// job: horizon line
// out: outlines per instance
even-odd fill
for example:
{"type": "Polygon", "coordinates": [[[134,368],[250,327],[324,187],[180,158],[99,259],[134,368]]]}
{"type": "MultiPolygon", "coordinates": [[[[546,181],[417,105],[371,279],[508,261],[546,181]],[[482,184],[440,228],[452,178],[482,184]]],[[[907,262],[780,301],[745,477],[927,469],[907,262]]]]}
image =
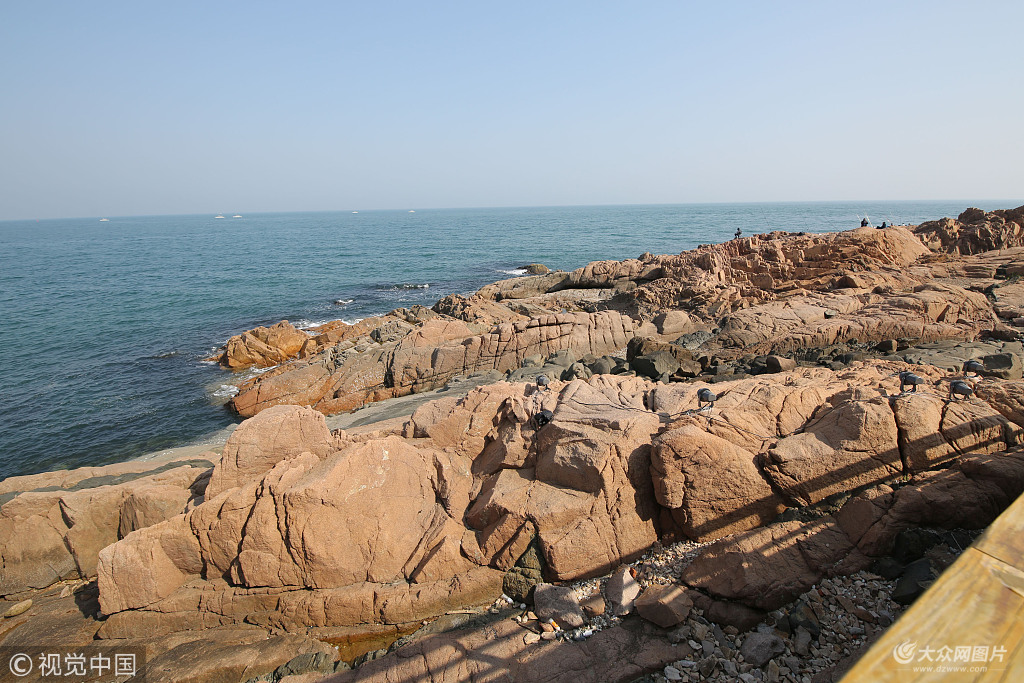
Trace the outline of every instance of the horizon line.
{"type": "MultiPolygon", "coordinates": [[[[823,204],[882,203],[983,202],[987,203],[998,202],[1014,203],[1020,201],[1021,205],[1004,208],[1011,209],[1024,205],[1024,200],[1003,198],[952,198],[948,199],[845,199],[811,200],[721,201],[585,204],[514,205],[496,206],[463,206],[408,208],[368,208],[314,209],[255,211],[245,212],[251,215],[264,215],[320,213],[398,212],[482,210],[539,209],[640,207],[739,205],[800,204],[823,204]]],[[[224,215],[224,212],[193,211],[186,213],[146,214],[115,214],[11,218],[0,219],[0,223],[19,222],[34,222],[58,220],[88,220],[137,218],[210,216],[224,215]]]]}

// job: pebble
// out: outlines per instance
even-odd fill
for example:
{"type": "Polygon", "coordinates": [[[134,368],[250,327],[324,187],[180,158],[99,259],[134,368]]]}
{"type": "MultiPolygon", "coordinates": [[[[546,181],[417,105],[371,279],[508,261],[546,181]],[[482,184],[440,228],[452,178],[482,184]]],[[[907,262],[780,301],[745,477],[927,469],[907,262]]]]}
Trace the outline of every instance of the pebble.
{"type": "Polygon", "coordinates": [[[663,673],[666,678],[670,681],[678,681],[682,680],[682,675],[679,669],[678,669],[673,666],[669,665],[664,668],[663,673]]]}
{"type": "Polygon", "coordinates": [[[713,657],[706,657],[699,662],[697,668],[701,675],[705,678],[709,678],[714,671],[718,663],[713,657]]]}
{"type": "Polygon", "coordinates": [[[4,613],[4,618],[9,618],[21,615],[27,611],[32,607],[33,603],[32,599],[28,599],[23,601],[22,601],[15,604],[4,613]]]}
{"type": "Polygon", "coordinates": [[[531,632],[524,635],[524,643],[528,645],[537,643],[541,641],[541,636],[536,633],[531,632]]]}

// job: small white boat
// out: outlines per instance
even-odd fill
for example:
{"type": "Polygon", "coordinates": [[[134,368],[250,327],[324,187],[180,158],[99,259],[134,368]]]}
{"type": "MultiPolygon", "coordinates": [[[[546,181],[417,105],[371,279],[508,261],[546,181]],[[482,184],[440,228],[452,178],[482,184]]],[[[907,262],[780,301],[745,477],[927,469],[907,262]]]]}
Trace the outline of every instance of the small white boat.
{"type": "Polygon", "coordinates": [[[100,222],[109,222],[109,219],[107,218],[102,218],[101,217],[100,222]]]}
{"type": "Polygon", "coordinates": [[[358,211],[353,211],[350,213],[354,214],[358,214],[358,211]]]}
{"type": "Polygon", "coordinates": [[[242,218],[242,216],[237,214],[235,215],[233,215],[232,218],[242,218]]]}
{"type": "Polygon", "coordinates": [[[217,219],[224,219],[225,217],[224,215],[218,214],[218,215],[214,217],[217,219]]]}
{"type": "Polygon", "coordinates": [[[414,210],[410,210],[407,212],[411,213],[415,213],[415,211],[414,210]]]}

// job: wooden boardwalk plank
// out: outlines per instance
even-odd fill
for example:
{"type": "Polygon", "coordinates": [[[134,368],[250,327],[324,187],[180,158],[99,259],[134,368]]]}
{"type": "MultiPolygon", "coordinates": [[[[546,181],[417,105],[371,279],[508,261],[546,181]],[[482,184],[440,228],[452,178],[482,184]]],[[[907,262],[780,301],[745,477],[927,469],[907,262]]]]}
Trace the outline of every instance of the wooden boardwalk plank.
{"type": "Polygon", "coordinates": [[[1022,495],[989,528],[914,604],[871,648],[843,678],[843,683],[870,683],[890,681],[904,683],[942,680],[1018,682],[1024,680],[1024,499],[1022,495]]]}

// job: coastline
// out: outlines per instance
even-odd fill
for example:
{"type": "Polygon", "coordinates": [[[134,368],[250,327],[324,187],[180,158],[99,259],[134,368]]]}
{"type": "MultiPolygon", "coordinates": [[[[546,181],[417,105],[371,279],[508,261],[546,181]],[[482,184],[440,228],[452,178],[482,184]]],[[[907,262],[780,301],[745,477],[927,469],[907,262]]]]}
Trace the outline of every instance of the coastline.
{"type": "MultiPolygon", "coordinates": [[[[70,642],[144,642],[150,653],[149,676],[188,654],[193,675],[278,681],[293,673],[335,674],[334,681],[432,678],[412,653],[448,647],[472,650],[489,638],[499,662],[520,681],[552,666],[567,677],[578,673],[571,661],[597,649],[596,675],[620,682],[653,673],[659,680],[836,675],[1024,488],[1024,367],[1020,328],[1024,327],[1024,230],[1019,223],[968,211],[945,224],[821,235],[759,235],[678,254],[590,264],[578,270],[495,282],[471,297],[446,297],[433,308],[407,308],[324,337],[242,388],[254,417],[197,445],[160,451],[123,464],[0,481],[6,527],[20,545],[6,544],[2,589],[15,614],[0,626],[0,645],[50,630],[70,642]],[[72,601],[87,605],[54,632],[53,614],[72,601]],[[360,410],[324,418],[331,409],[365,404],[360,410]],[[978,360],[982,373],[965,373],[967,360],[978,360]],[[26,495],[11,484],[39,483],[26,495]]],[[[274,347],[253,331],[248,349],[274,347]]],[[[452,665],[483,674],[471,658],[452,665]]]]}
{"type": "MultiPolygon", "coordinates": [[[[0,466],[0,476],[99,463],[111,454],[132,458],[163,446],[172,434],[180,445],[226,426],[230,417],[208,407],[201,394],[209,384],[232,381],[222,370],[199,363],[202,358],[236,332],[284,319],[314,321],[362,318],[416,303],[429,306],[446,294],[471,292],[525,263],[538,262],[569,271],[599,259],[635,257],[645,251],[670,254],[729,239],[739,225],[746,235],[770,229],[820,232],[854,226],[860,213],[910,223],[959,212],[968,203],[928,201],[654,206],[402,212],[385,212],[249,215],[242,221],[214,221],[211,216],[112,218],[111,223],[71,219],[10,226],[3,238],[13,240],[22,257],[6,264],[13,280],[12,321],[0,333],[9,354],[4,386],[11,398],[0,448],[9,455],[0,466]],[[207,243],[212,227],[226,244],[249,245],[244,248],[180,254],[174,245],[207,243]],[[150,273],[146,288],[126,289],[102,275],[120,271],[150,273]],[[53,363],[41,363],[25,340],[47,338],[53,363]],[[267,270],[254,271],[251,253],[274,254],[267,270]],[[397,291],[389,288],[402,282],[431,283],[430,289],[397,291]],[[409,233],[423,234],[424,249],[407,249],[409,233]],[[323,257],[314,268],[309,264],[309,244],[323,257]],[[76,269],[52,269],[52,263],[79,262],[76,269]],[[39,281],[39,287],[21,289],[17,282],[39,281]],[[333,302],[355,299],[342,308],[333,302]],[[509,230],[485,229],[498,224],[509,230]]],[[[983,200],[979,205],[986,209],[1010,205],[983,200]]]]}

